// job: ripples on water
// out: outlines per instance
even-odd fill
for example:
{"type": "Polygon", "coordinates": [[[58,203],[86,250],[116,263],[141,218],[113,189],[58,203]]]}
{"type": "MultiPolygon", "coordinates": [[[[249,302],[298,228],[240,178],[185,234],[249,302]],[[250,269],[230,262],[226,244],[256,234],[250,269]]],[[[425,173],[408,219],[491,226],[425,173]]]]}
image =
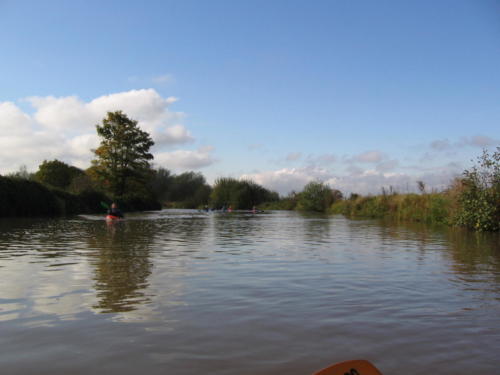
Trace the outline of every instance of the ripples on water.
{"type": "Polygon", "coordinates": [[[338,216],[303,215],[292,212],[275,212],[257,215],[204,213],[184,210],[170,210],[161,212],[130,215],[126,221],[109,224],[96,215],[54,220],[16,219],[0,221],[0,364],[3,374],[196,374],[308,374],[333,362],[356,358],[370,359],[387,374],[438,374],[498,373],[500,340],[500,252],[498,235],[466,233],[462,231],[414,226],[395,226],[373,221],[350,221],[338,216]]]}

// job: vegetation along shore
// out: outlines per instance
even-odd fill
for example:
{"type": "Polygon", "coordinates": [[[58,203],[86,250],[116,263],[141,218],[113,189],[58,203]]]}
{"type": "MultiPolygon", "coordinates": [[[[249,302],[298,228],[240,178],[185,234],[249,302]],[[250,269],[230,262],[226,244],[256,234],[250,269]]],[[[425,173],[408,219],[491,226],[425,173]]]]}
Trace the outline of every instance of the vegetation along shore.
{"type": "Polygon", "coordinates": [[[318,181],[309,182],[300,192],[292,192],[284,197],[254,182],[227,177],[218,178],[211,187],[203,175],[192,171],[176,175],[164,168],[153,168],[151,162],[153,157],[149,150],[154,143],[149,134],[139,128],[136,121],[130,119],[121,111],[109,112],[101,124],[96,125],[96,130],[101,140],[99,147],[92,151],[95,156],[89,169],[83,170],[58,160],[43,161],[36,172],[31,173],[22,167],[19,171],[0,178],[0,217],[67,215],[102,212],[101,202],[116,201],[127,211],[160,209],[164,207],[179,208],[215,208],[230,207],[235,210],[242,209],[293,210],[323,212],[341,214],[353,218],[386,218],[398,221],[410,221],[457,226],[479,231],[498,231],[500,227],[500,146],[491,154],[486,151],[479,157],[475,165],[451,182],[449,188],[439,192],[427,192],[424,182],[418,181],[418,193],[401,194],[391,189],[382,188],[380,195],[362,196],[352,193],[347,198],[341,192],[318,181]]]}

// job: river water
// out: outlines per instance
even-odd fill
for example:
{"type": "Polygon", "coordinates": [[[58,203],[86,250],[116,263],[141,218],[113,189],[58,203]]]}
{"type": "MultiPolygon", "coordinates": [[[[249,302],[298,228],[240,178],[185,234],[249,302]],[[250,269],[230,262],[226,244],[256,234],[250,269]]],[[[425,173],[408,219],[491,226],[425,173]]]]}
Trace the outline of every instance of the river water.
{"type": "Polygon", "coordinates": [[[304,215],[294,212],[211,214],[183,209],[129,215],[125,221],[107,224],[101,216],[81,216],[63,219],[1,219],[0,224],[0,374],[253,374],[309,374],[334,362],[361,358],[370,360],[385,374],[500,374],[500,238],[498,234],[475,234],[453,229],[418,226],[398,226],[373,220],[352,221],[339,216],[304,215]]]}

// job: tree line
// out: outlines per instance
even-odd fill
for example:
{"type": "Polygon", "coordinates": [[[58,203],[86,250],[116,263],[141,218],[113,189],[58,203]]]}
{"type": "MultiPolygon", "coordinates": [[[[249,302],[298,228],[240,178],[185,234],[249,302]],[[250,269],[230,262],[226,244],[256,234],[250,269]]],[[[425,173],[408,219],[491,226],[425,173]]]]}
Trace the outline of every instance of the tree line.
{"type": "Polygon", "coordinates": [[[278,209],[341,213],[348,216],[371,217],[387,217],[405,220],[442,223],[460,226],[476,230],[500,230],[500,147],[491,156],[485,150],[475,166],[453,181],[447,190],[426,194],[424,182],[417,182],[421,194],[401,194],[383,189],[381,194],[374,196],[361,196],[355,193],[345,198],[340,191],[318,181],[312,181],[299,192],[292,192],[284,197],[252,181],[224,177],[218,178],[211,187],[202,174],[192,171],[176,174],[163,167],[154,168],[152,164],[153,155],[149,152],[154,143],[150,135],[138,127],[137,121],[130,119],[121,111],[107,113],[101,124],[96,125],[96,131],[101,140],[98,149],[92,150],[94,157],[90,167],[84,170],[57,160],[43,161],[36,172],[30,174],[25,167],[6,177],[0,176],[0,216],[22,216],[95,212],[100,209],[100,201],[117,202],[126,210],[143,210],[158,209],[162,207],[219,209],[231,207],[235,209],[278,209]]]}
{"type": "Polygon", "coordinates": [[[106,117],[95,128],[101,144],[93,151],[94,157],[90,167],[84,170],[67,164],[59,160],[44,160],[35,173],[29,173],[25,167],[14,173],[0,179],[1,202],[5,204],[0,210],[0,216],[11,216],[67,213],[65,214],[92,212],[101,208],[100,202],[116,202],[126,210],[158,209],[162,207],[197,208],[207,207],[218,208],[231,206],[235,209],[250,209],[265,202],[279,200],[279,195],[251,181],[241,181],[231,178],[221,178],[215,182],[214,186],[210,186],[202,174],[191,171],[175,175],[165,167],[154,168],[152,164],[153,156],[149,149],[155,144],[149,134],[138,127],[137,121],[131,119],[121,111],[107,113],[106,117]]]}

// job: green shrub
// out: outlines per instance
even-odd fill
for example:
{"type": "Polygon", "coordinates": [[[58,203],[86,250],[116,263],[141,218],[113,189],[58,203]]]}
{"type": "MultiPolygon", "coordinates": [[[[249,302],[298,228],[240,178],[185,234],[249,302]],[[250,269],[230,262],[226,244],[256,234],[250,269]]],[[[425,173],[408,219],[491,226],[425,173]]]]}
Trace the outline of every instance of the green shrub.
{"type": "Polygon", "coordinates": [[[500,146],[497,149],[491,156],[485,149],[482,156],[478,158],[478,163],[469,170],[464,171],[463,177],[460,181],[458,200],[458,209],[454,218],[455,224],[479,231],[498,231],[500,228],[500,146]]]}
{"type": "Polygon", "coordinates": [[[306,211],[325,212],[331,205],[335,199],[335,192],[322,182],[313,181],[309,183],[305,186],[303,190],[298,196],[297,209],[302,211],[306,211]]]}

